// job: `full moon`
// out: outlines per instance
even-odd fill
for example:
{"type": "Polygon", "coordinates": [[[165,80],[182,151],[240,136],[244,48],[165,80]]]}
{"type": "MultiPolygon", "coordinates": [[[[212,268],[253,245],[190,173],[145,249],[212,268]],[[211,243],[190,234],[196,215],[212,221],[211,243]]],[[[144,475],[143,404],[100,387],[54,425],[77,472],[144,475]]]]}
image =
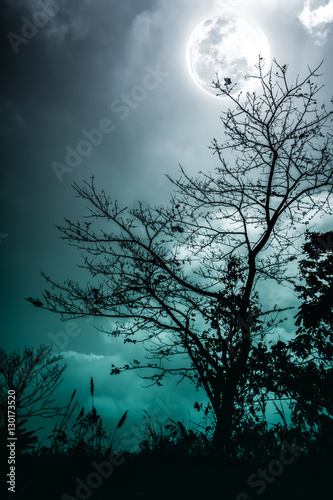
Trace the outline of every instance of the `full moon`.
{"type": "Polygon", "coordinates": [[[215,97],[218,91],[211,86],[213,81],[216,81],[216,72],[222,87],[231,81],[231,86],[235,85],[232,94],[236,95],[240,93],[254,92],[258,85],[258,80],[250,77],[256,74],[255,66],[259,61],[259,55],[263,58],[264,68],[269,64],[270,52],[268,41],[262,30],[256,25],[236,16],[231,17],[213,16],[202,21],[193,31],[187,45],[186,56],[188,69],[194,81],[201,89],[215,97]]]}

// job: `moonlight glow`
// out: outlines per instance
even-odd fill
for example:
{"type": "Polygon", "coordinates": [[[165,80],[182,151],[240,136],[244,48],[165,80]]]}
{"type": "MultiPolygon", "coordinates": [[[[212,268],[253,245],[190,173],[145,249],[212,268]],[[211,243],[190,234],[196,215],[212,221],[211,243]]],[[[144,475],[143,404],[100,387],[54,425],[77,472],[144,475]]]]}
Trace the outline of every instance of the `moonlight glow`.
{"type": "Polygon", "coordinates": [[[203,21],[194,29],[188,42],[186,54],[188,69],[195,83],[202,89],[215,97],[217,90],[211,87],[217,72],[222,85],[225,78],[230,79],[233,84],[237,84],[233,93],[254,91],[258,84],[257,80],[248,77],[255,74],[255,66],[259,60],[259,54],[265,60],[267,66],[270,56],[269,44],[265,35],[259,27],[243,19],[236,17],[228,17],[214,16],[203,21]]]}

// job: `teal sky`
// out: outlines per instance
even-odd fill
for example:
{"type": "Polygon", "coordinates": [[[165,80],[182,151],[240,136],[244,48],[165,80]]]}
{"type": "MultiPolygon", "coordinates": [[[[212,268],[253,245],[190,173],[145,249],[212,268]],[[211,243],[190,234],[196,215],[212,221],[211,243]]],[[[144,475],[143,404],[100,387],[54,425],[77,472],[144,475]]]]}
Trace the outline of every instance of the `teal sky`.
{"type": "MultiPolygon", "coordinates": [[[[89,406],[89,377],[94,376],[96,395],[94,404],[107,423],[117,421],[125,410],[131,409],[130,426],[142,409],[153,412],[168,396],[172,406],[170,417],[188,419],[188,410],[194,416],[193,403],[204,398],[189,384],[176,385],[170,378],[162,388],[142,389],[142,380],[132,371],[115,378],[109,376],[111,363],[122,364],[139,355],[136,350],[98,332],[94,327],[102,326],[100,320],[89,321],[79,320],[67,327],[74,336],[69,337],[59,317],[33,307],[23,298],[39,296],[44,287],[41,269],[58,281],[70,278],[85,281],[79,269],[79,253],[59,239],[55,224],[61,224],[64,216],[75,219],[82,212],[83,204],[73,198],[72,182],[81,183],[94,175],[95,182],[121,203],[131,206],[140,200],[153,204],[167,202],[172,188],[165,174],[177,177],[180,162],[189,174],[212,170],[219,164],[208,149],[213,137],[224,139],[219,113],[228,107],[227,101],[210,96],[195,85],[186,67],[186,44],[194,28],[204,19],[217,14],[228,16],[236,14],[258,25],[267,37],[272,55],[280,62],[290,64],[290,76],[301,75],[324,59],[322,100],[327,103],[331,97],[333,69],[332,50],[333,2],[294,0],[230,0],[226,2],[189,0],[57,1],[58,12],[51,16],[48,0],[5,0],[1,16],[2,35],[1,154],[1,223],[0,227],[2,332],[1,345],[8,350],[55,341],[55,349],[64,354],[68,367],[59,398],[66,398],[77,387],[81,404],[89,406]],[[46,18],[40,12],[49,12],[45,26],[31,28],[31,21],[42,24],[46,18]],[[125,96],[134,92],[136,102],[126,103],[125,96]],[[81,142],[88,139],[97,144],[87,149],[81,142]],[[98,127],[103,131],[102,135],[90,132],[98,127]],[[79,148],[82,157],[72,153],[79,148]]],[[[268,304],[296,304],[292,292],[267,286],[264,293],[268,304]]],[[[292,320],[279,332],[283,337],[292,331],[292,320]]],[[[316,230],[326,230],[328,222],[317,220],[316,230]]]]}

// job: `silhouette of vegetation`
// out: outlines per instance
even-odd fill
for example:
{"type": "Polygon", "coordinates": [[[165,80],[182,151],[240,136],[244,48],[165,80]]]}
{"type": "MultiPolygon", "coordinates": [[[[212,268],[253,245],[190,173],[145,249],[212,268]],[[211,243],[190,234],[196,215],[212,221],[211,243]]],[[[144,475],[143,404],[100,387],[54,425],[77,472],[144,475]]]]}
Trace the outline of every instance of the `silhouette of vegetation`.
{"type": "MultiPolygon", "coordinates": [[[[84,407],[82,407],[75,420],[70,427],[63,424],[63,420],[58,426],[56,425],[47,439],[51,440],[50,452],[59,453],[83,455],[87,456],[97,450],[100,451],[104,448],[104,444],[106,437],[105,432],[102,426],[102,422],[101,418],[97,413],[95,407],[85,415],[84,407]]],[[[47,447],[44,447],[43,451],[47,453],[47,447]]]]}
{"type": "MultiPolygon", "coordinates": [[[[270,426],[268,421],[250,413],[245,420],[245,413],[233,428],[232,437],[233,455],[227,462],[212,456],[210,445],[216,417],[210,404],[204,405],[195,402],[194,407],[203,420],[187,428],[183,423],[172,418],[160,421],[156,415],[150,415],[146,410],[134,434],[139,441],[138,452],[130,452],[121,449],[123,435],[116,436],[126,422],[128,411],[124,412],[112,433],[107,434],[102,425],[102,420],[94,406],[95,385],[91,377],[90,388],[92,407],[87,414],[82,407],[75,417],[78,406],[74,391],[60,421],[55,426],[44,446],[38,446],[32,432],[21,429],[28,419],[20,421],[17,443],[27,452],[16,460],[18,472],[16,498],[20,500],[32,497],[36,499],[47,497],[51,500],[78,500],[83,494],[101,500],[120,495],[124,498],[143,496],[147,498],[169,498],[173,488],[183,498],[202,498],[203,494],[223,492],[226,497],[235,498],[248,484],[247,479],[281,453],[286,447],[285,442],[292,443],[296,439],[304,444],[301,457],[291,473],[283,472],[283,476],[262,498],[277,499],[287,492],[291,497],[310,498],[315,491],[324,493],[330,481],[329,459],[332,445],[331,420],[327,415],[313,440],[311,427],[304,428],[295,420],[289,423],[284,407],[276,404],[276,409],[281,419],[279,423],[270,426]],[[111,456],[118,456],[117,467],[108,465],[111,456]],[[304,467],[309,471],[309,477],[314,477],[315,481],[304,480],[304,467]],[[93,473],[98,478],[93,481],[88,480],[93,473]],[[53,482],[56,470],[57,481],[53,482]],[[320,478],[319,491],[317,482],[320,478]]],[[[326,408],[333,403],[328,389],[326,408]]],[[[293,459],[288,445],[288,463],[293,459]]],[[[277,478],[271,475],[269,485],[277,478]]],[[[297,411],[301,414],[303,410],[301,406],[297,411]]]]}
{"type": "Polygon", "coordinates": [[[61,363],[63,356],[52,354],[52,345],[42,345],[37,349],[25,347],[22,353],[19,349],[8,354],[4,349],[0,349],[0,423],[1,433],[3,437],[7,429],[8,399],[8,390],[15,390],[15,417],[16,423],[15,430],[18,442],[16,449],[18,453],[31,450],[39,442],[36,434],[41,428],[27,431],[25,427],[30,418],[38,416],[49,419],[62,414],[65,410],[64,406],[59,405],[54,397],[54,392],[62,381],[62,376],[67,364],[61,363]]]}
{"type": "Polygon", "coordinates": [[[166,423],[160,421],[156,415],[151,416],[145,409],[141,422],[133,434],[139,441],[139,450],[140,455],[156,455],[160,456],[164,455],[175,454],[185,456],[195,455],[196,456],[203,456],[207,454],[209,449],[210,440],[207,432],[200,430],[198,426],[192,424],[192,428],[187,429],[181,421],[175,421],[170,417],[166,423]]]}
{"type": "Polygon", "coordinates": [[[113,433],[108,436],[103,426],[102,419],[94,406],[94,384],[93,379],[91,376],[90,386],[90,390],[92,401],[92,409],[87,414],[82,406],[73,423],[73,415],[75,410],[79,404],[71,405],[76,391],[73,394],[61,421],[57,423],[48,438],[51,444],[42,448],[40,452],[47,453],[58,454],[72,456],[84,456],[101,455],[115,451],[121,440],[115,442],[115,438],[118,430],[123,426],[126,420],[128,411],[123,414],[116,427],[113,433]]]}
{"type": "Polygon", "coordinates": [[[0,402],[1,420],[7,413],[7,404],[8,390],[15,390],[15,395],[16,410],[18,419],[27,419],[34,416],[49,418],[59,415],[64,408],[59,406],[54,398],[53,393],[62,381],[62,375],[66,367],[66,363],[60,363],[64,356],[53,354],[51,345],[42,345],[37,349],[25,347],[22,353],[18,350],[8,354],[4,349],[0,348],[0,378],[1,382],[0,397],[0,402]]]}
{"type": "MultiPolygon", "coordinates": [[[[28,298],[35,306],[59,313],[66,319],[93,315],[113,322],[109,335],[123,337],[125,343],[142,343],[148,352],[146,362],[134,360],[121,367],[113,365],[111,375],[130,370],[143,370],[143,378],[160,386],[167,375],[174,374],[182,381],[185,377],[204,389],[214,412],[216,421],[212,447],[227,458],[233,456],[232,438],[243,428],[254,436],[268,428],[265,418],[266,407],[286,397],[291,403],[295,423],[300,408],[306,412],[306,425],[312,425],[310,403],[306,409],[306,400],[319,397],[313,388],[306,394],[307,380],[317,380],[321,383],[329,376],[320,363],[310,363],[303,353],[303,336],[298,330],[296,339],[281,343],[274,334],[286,307],[275,304],[263,309],[260,298],[261,283],[270,280],[271,284],[294,286],[298,283],[294,260],[301,258],[304,227],[314,216],[331,214],[330,202],[333,183],[332,154],[332,134],[329,129],[333,113],[320,102],[319,66],[291,83],[288,78],[288,67],[275,61],[266,75],[260,57],[257,69],[260,91],[234,97],[229,86],[222,86],[218,80],[213,84],[218,92],[229,98],[230,108],[221,115],[225,136],[221,143],[214,138],[211,146],[220,163],[214,174],[204,173],[191,178],[182,167],[179,180],[170,179],[175,191],[168,206],[151,207],[141,204],[133,208],[122,207],[111,199],[104,190],[98,191],[93,178],[82,186],[74,184],[75,195],[88,203],[88,213],[78,222],[65,219],[65,225],[59,227],[62,237],[84,254],[82,266],[90,272],[92,281],[83,287],[70,279],[62,284],[43,274],[52,291],[46,290],[41,299],[28,298]]],[[[324,354],[317,345],[318,356],[324,354]]]]}

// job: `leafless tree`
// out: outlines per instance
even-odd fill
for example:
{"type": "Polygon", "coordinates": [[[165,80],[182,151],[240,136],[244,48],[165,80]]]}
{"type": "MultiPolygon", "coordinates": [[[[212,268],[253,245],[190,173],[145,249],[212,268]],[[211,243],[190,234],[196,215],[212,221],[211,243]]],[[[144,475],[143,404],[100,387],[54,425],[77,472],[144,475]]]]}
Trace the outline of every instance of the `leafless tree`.
{"type": "Polygon", "coordinates": [[[62,355],[54,355],[52,352],[52,345],[42,345],[37,349],[25,347],[22,353],[18,350],[8,353],[3,349],[0,349],[0,378],[1,382],[0,397],[0,401],[1,419],[3,424],[6,422],[8,390],[15,390],[15,400],[16,414],[18,421],[29,419],[30,417],[37,416],[48,418],[61,414],[63,408],[56,401],[54,397],[54,392],[62,381],[62,374],[66,368],[66,364],[60,363],[63,359],[62,355]]]}
{"type": "Polygon", "coordinates": [[[65,240],[85,253],[83,265],[92,275],[92,282],[83,287],[69,279],[62,285],[45,276],[56,292],[45,291],[43,300],[30,299],[35,305],[62,314],[65,319],[89,315],[108,318],[112,321],[111,335],[124,337],[124,342],[143,344],[147,351],[147,361],[143,363],[136,360],[122,367],[112,367],[111,374],[131,369],[144,369],[143,377],[159,385],[167,374],[179,375],[179,381],[187,377],[205,390],[216,415],[217,423],[213,443],[228,455],[237,398],[251,390],[247,371],[253,348],[265,339],[279,319],[274,317],[285,308],[274,304],[264,311],[260,303],[260,282],[267,280],[284,285],[293,283],[294,260],[299,257],[304,227],[311,227],[311,217],[331,213],[329,202],[332,191],[332,135],[330,131],[332,112],[318,102],[321,88],[317,83],[320,66],[290,84],[287,76],[287,66],[274,61],[270,70],[265,75],[261,57],[258,66],[259,92],[234,97],[232,83],[228,82],[222,86],[218,79],[214,84],[217,92],[229,98],[230,108],[221,115],[225,136],[221,143],[215,138],[211,146],[220,161],[214,173],[201,173],[196,177],[190,177],[182,167],[179,180],[170,179],[175,191],[168,206],[151,207],[141,204],[134,208],[121,207],[102,190],[98,190],[93,179],[82,186],[74,184],[76,195],[88,203],[89,211],[80,223],[66,219],[66,225],[59,228],[65,240]]]}

